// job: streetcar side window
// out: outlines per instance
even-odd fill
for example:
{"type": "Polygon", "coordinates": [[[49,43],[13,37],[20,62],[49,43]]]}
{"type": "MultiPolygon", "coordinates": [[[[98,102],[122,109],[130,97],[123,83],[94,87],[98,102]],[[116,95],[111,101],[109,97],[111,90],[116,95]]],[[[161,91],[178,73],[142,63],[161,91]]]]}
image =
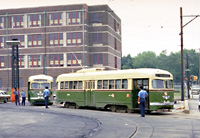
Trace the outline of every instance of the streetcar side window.
{"type": "Polygon", "coordinates": [[[109,80],[109,89],[114,89],[114,80],[109,80]]]}
{"type": "Polygon", "coordinates": [[[68,81],[65,81],[65,89],[69,89],[68,81]]]}
{"type": "Polygon", "coordinates": [[[164,88],[164,81],[162,80],[154,79],[156,80],[152,80],[152,87],[155,88],[164,88]]]}
{"type": "Polygon", "coordinates": [[[108,89],[108,80],[103,80],[103,89],[108,89]]]}
{"type": "Polygon", "coordinates": [[[173,88],[173,81],[171,80],[165,80],[165,84],[166,88],[173,88]]]}
{"type": "Polygon", "coordinates": [[[64,89],[64,82],[60,82],[60,89],[64,89]]]}
{"type": "Polygon", "coordinates": [[[120,80],[122,79],[119,79],[115,80],[98,80],[97,85],[97,89],[128,89],[128,81],[129,80],[125,79],[120,80]]]}
{"type": "Polygon", "coordinates": [[[115,80],[115,89],[121,89],[121,80],[119,79],[117,80],[115,80]]]}
{"type": "Polygon", "coordinates": [[[78,89],[82,89],[83,84],[82,81],[79,81],[78,85],[78,89]]]}
{"type": "Polygon", "coordinates": [[[95,89],[95,82],[92,82],[92,89],[95,89]]]}
{"type": "Polygon", "coordinates": [[[73,81],[69,81],[69,89],[73,89],[73,81]]]}
{"type": "Polygon", "coordinates": [[[83,82],[81,81],[64,81],[66,82],[61,82],[60,85],[60,89],[82,89],[83,88],[82,84],[83,86],[83,82]]]}
{"type": "Polygon", "coordinates": [[[78,82],[76,81],[74,81],[74,89],[78,89],[78,82]]]}
{"type": "Polygon", "coordinates": [[[126,79],[122,79],[122,89],[127,89],[128,87],[128,80],[126,79]]]}
{"type": "Polygon", "coordinates": [[[98,84],[96,85],[98,85],[98,89],[102,89],[102,80],[98,80],[98,84]]]}

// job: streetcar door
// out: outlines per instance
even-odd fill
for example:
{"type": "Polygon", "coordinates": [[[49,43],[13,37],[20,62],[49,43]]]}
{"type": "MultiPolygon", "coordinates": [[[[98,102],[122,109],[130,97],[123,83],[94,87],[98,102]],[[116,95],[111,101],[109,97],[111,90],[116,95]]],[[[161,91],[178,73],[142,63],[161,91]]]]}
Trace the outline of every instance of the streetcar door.
{"type": "MultiPolygon", "coordinates": [[[[145,89],[149,95],[149,79],[134,79],[133,82],[133,91],[132,104],[133,108],[139,108],[139,106],[137,102],[139,90],[139,87],[142,86],[144,87],[144,91],[145,89]]],[[[149,109],[149,104],[148,100],[149,102],[148,98],[149,99],[147,96],[146,100],[146,104],[145,108],[146,110],[149,109]]]]}
{"type": "Polygon", "coordinates": [[[95,81],[86,81],[85,97],[85,105],[88,106],[93,106],[93,97],[92,99],[93,96],[93,92],[92,94],[95,85],[95,81]]]}

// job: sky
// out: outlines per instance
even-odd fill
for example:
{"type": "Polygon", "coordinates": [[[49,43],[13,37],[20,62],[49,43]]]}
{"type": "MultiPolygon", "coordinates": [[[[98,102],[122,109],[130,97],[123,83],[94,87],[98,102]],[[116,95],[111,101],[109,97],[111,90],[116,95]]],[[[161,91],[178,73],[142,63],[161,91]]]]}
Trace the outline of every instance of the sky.
{"type": "MultiPolygon", "coordinates": [[[[126,56],[129,54],[133,57],[138,55],[138,54],[146,51],[150,51],[154,52],[158,55],[164,50],[166,50],[168,55],[172,52],[178,52],[181,50],[180,31],[180,6],[183,10],[183,26],[195,17],[185,17],[190,15],[200,15],[200,0],[0,0],[1,1],[0,9],[21,8],[31,7],[48,6],[62,5],[75,4],[80,4],[95,5],[106,4],[121,18],[122,36],[122,56],[126,56]]],[[[200,16],[183,28],[183,47],[186,49],[195,49],[198,53],[200,48],[200,16]]]]}

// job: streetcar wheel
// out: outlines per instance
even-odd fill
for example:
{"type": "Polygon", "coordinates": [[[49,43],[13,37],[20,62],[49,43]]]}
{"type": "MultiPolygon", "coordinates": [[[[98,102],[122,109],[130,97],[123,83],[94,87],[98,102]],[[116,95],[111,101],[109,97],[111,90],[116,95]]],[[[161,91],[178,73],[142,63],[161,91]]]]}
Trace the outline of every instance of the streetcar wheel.
{"type": "Polygon", "coordinates": [[[75,107],[75,109],[79,109],[80,108],[77,104],[75,107]]]}
{"type": "Polygon", "coordinates": [[[69,103],[65,103],[64,106],[65,108],[69,108],[69,103]]]}
{"type": "Polygon", "coordinates": [[[147,114],[150,114],[152,112],[149,110],[147,110],[147,114]]]}
{"type": "Polygon", "coordinates": [[[116,105],[115,107],[114,105],[110,107],[110,109],[112,112],[116,112],[116,105]]]}
{"type": "Polygon", "coordinates": [[[126,112],[128,113],[132,113],[132,110],[131,109],[127,109],[126,112]]]}

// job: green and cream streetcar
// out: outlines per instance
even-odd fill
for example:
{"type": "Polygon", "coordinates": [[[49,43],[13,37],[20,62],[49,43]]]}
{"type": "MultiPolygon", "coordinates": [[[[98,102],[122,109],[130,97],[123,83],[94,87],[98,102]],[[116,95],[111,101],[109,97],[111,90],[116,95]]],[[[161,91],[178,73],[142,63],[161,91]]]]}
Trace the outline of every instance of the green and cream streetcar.
{"type": "Polygon", "coordinates": [[[51,88],[52,90],[53,77],[45,75],[41,74],[43,75],[34,75],[29,77],[28,80],[28,101],[33,105],[41,104],[45,104],[45,100],[43,95],[43,91],[47,85],[48,89],[49,87],[50,94],[49,99],[49,103],[50,105],[53,104],[52,93],[51,88]]]}
{"type": "Polygon", "coordinates": [[[120,70],[110,70],[104,71],[104,69],[98,69],[83,69],[76,72],[77,73],[62,74],[57,77],[57,89],[56,102],[62,104],[63,104],[67,107],[72,107],[77,108],[83,106],[102,108],[110,109],[111,111],[124,110],[128,112],[140,109],[137,103],[138,94],[139,90],[138,87],[142,85],[147,91],[149,95],[146,100],[146,111],[154,111],[160,109],[173,109],[174,100],[173,77],[171,73],[167,71],[159,69],[145,68],[136,69],[120,70]]]}

